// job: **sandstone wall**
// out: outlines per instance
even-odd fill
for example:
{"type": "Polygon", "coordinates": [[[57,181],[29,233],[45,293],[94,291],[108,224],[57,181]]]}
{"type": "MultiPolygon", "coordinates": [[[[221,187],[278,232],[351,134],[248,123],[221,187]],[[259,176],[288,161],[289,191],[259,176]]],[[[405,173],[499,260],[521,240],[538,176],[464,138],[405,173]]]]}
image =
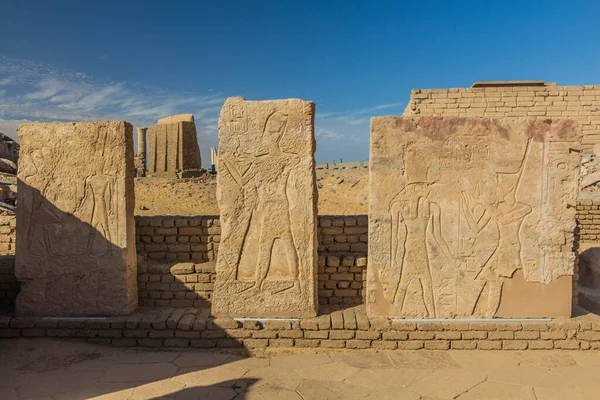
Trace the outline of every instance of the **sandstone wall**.
{"type": "Polygon", "coordinates": [[[552,83],[546,83],[546,86],[519,86],[472,88],[432,89],[416,89],[412,91],[411,98],[404,113],[405,116],[418,115],[422,116],[431,115],[467,117],[488,117],[492,118],[513,117],[562,118],[575,119],[582,124],[583,132],[583,150],[591,153],[594,144],[600,143],[600,85],[572,86],[558,86],[552,83]]]}

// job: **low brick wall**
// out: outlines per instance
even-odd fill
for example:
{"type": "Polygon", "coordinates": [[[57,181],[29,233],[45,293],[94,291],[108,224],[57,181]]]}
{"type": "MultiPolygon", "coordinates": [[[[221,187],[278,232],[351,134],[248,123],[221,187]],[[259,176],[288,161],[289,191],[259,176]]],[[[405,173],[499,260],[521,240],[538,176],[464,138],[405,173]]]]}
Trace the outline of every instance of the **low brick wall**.
{"type": "Polygon", "coordinates": [[[197,264],[192,263],[162,264],[154,264],[140,263],[138,274],[138,283],[139,305],[143,307],[205,307],[209,304],[212,294],[216,277],[215,266],[212,262],[197,264]]]}
{"type": "Polygon", "coordinates": [[[178,261],[187,262],[191,261],[199,263],[216,260],[216,253],[220,239],[220,226],[218,217],[210,216],[181,217],[159,216],[153,217],[136,217],[136,252],[146,260],[157,262],[167,262],[178,261]]]}
{"type": "MultiPolygon", "coordinates": [[[[136,217],[136,242],[138,257],[138,281],[139,301],[141,306],[176,307],[195,307],[210,302],[215,279],[215,263],[220,241],[220,226],[218,217],[210,216],[184,217],[156,216],[154,217],[136,217]],[[191,272],[184,274],[180,273],[187,268],[191,272]]],[[[368,218],[364,215],[359,216],[319,216],[317,233],[319,258],[318,271],[318,291],[320,304],[342,307],[357,305],[363,303],[366,274],[366,257],[368,244],[368,218]]]]}
{"type": "Polygon", "coordinates": [[[600,242],[600,195],[598,200],[588,199],[579,199],[577,203],[577,212],[578,230],[579,242],[600,242]]]}
{"type": "Polygon", "coordinates": [[[449,349],[466,350],[520,350],[559,349],[579,350],[600,349],[600,316],[591,316],[554,320],[550,322],[528,321],[503,321],[469,322],[459,321],[437,322],[417,322],[367,317],[361,306],[301,320],[267,320],[264,324],[256,320],[241,321],[225,318],[210,318],[208,309],[157,309],[147,310],[124,317],[64,319],[14,317],[0,317],[0,337],[44,337],[77,338],[96,343],[124,346],[183,348],[220,348],[243,347],[257,349],[270,347],[297,348],[333,348],[395,350],[445,350],[449,349]]]}
{"type": "MultiPolygon", "coordinates": [[[[210,302],[215,278],[214,266],[220,240],[220,226],[218,217],[209,216],[183,217],[158,216],[154,217],[136,217],[136,234],[138,257],[138,277],[140,305],[150,307],[200,307],[210,302]]],[[[322,306],[345,307],[364,303],[368,239],[368,216],[318,216],[318,287],[319,301],[322,306]]],[[[0,246],[3,250],[0,255],[0,308],[12,308],[19,286],[14,275],[14,262],[16,221],[14,216],[0,216],[0,246]]],[[[577,206],[578,231],[576,238],[581,242],[600,242],[600,200],[580,199],[577,206]]],[[[574,304],[577,304],[577,281],[579,277],[576,265],[573,286],[574,304]]]]}

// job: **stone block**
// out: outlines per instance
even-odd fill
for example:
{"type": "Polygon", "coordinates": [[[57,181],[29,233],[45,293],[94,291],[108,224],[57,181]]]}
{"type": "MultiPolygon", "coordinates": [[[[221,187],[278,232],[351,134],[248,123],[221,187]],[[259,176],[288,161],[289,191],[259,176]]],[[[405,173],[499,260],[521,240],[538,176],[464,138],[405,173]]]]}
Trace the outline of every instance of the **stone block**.
{"type": "Polygon", "coordinates": [[[272,101],[247,101],[237,96],[227,100],[222,109],[219,124],[219,160],[218,201],[221,214],[221,238],[216,267],[217,277],[212,300],[212,312],[219,316],[284,318],[316,316],[318,304],[316,285],[317,273],[316,202],[316,190],[314,156],[314,103],[295,99],[272,101]]]}
{"type": "Polygon", "coordinates": [[[20,148],[17,219],[18,227],[17,236],[16,275],[21,284],[21,290],[16,301],[16,310],[19,315],[88,316],[128,314],[136,309],[138,296],[136,267],[133,171],[133,136],[131,124],[120,122],[44,123],[22,125],[20,129],[20,148]]]}

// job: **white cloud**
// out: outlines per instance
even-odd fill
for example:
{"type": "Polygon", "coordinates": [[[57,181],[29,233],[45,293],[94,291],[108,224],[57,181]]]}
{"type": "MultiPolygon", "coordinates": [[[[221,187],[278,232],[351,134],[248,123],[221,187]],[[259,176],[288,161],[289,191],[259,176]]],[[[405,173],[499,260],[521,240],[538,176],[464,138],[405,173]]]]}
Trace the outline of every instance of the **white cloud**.
{"type": "Polygon", "coordinates": [[[318,127],[315,129],[316,133],[316,137],[321,137],[329,139],[344,139],[345,137],[344,135],[332,129],[318,127]]]}
{"type": "Polygon", "coordinates": [[[222,94],[213,92],[202,95],[194,93],[176,92],[145,85],[139,82],[117,82],[95,78],[82,73],[57,69],[49,65],[4,57],[0,57],[0,86],[11,85],[0,90],[0,129],[10,136],[14,136],[17,122],[26,120],[45,121],[125,120],[136,126],[146,126],[155,124],[157,119],[169,115],[180,113],[194,113],[199,135],[203,135],[208,142],[216,144],[217,138],[217,122],[220,108],[225,99],[222,94]]]}

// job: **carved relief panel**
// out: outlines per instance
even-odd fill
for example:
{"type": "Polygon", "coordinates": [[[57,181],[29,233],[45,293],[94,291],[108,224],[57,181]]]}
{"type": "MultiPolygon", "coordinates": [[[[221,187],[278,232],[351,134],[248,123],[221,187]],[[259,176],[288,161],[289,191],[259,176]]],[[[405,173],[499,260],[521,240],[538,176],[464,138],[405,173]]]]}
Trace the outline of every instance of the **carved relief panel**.
{"type": "Polygon", "coordinates": [[[571,284],[575,257],[572,251],[575,203],[578,190],[579,153],[581,132],[578,123],[566,120],[500,120],[430,117],[419,118],[375,117],[371,123],[369,264],[367,301],[369,314],[408,318],[424,318],[549,316],[570,314],[571,284]]]}
{"type": "Polygon", "coordinates": [[[217,263],[217,279],[213,301],[213,314],[246,317],[295,317],[316,315],[316,193],[314,163],[314,104],[297,99],[270,101],[247,101],[241,98],[229,98],[223,107],[219,124],[219,145],[217,196],[221,213],[222,234],[217,263]]]}
{"type": "Polygon", "coordinates": [[[134,310],[137,305],[135,238],[133,215],[133,149],[132,126],[124,122],[28,124],[20,127],[21,154],[18,185],[16,276],[22,285],[17,300],[17,312],[21,314],[50,315],[104,315],[125,314],[134,310]]]}

